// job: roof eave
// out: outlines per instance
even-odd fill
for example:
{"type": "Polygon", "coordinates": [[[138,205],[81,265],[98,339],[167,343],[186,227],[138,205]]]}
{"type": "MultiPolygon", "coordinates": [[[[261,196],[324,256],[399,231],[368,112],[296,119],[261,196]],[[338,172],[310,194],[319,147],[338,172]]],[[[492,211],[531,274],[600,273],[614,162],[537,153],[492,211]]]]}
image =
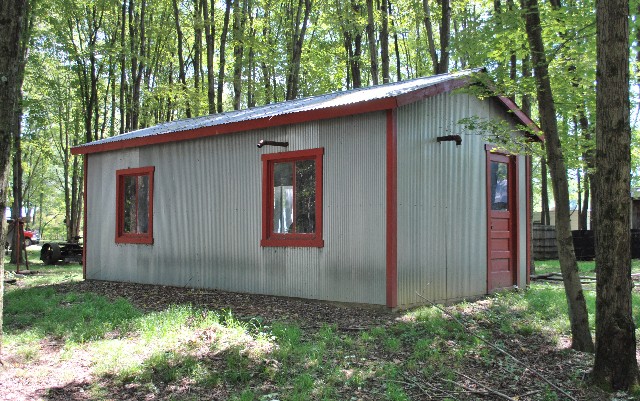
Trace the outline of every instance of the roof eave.
{"type": "MultiPolygon", "coordinates": [[[[452,91],[469,85],[474,81],[471,75],[456,77],[433,85],[398,95],[343,105],[295,112],[270,117],[266,117],[179,131],[95,144],[90,143],[74,147],[70,150],[74,155],[98,153],[136,147],[146,146],[208,137],[239,132],[315,121],[392,109],[443,93],[452,91]]],[[[510,109],[521,123],[536,132],[541,132],[536,124],[509,99],[502,96],[496,97],[509,109],[510,109]]],[[[542,140],[541,135],[535,135],[536,140],[542,140]]]]}
{"type": "Polygon", "coordinates": [[[396,97],[386,98],[360,102],[351,104],[313,110],[289,113],[271,117],[267,117],[231,123],[209,126],[200,128],[122,140],[93,145],[91,143],[74,147],[70,150],[76,155],[96,153],[157,144],[202,138],[245,131],[328,119],[385,110],[396,108],[398,105],[396,97]]]}
{"type": "Polygon", "coordinates": [[[540,142],[544,142],[544,136],[541,130],[535,122],[516,105],[514,101],[507,97],[506,96],[498,95],[497,98],[501,103],[507,107],[520,122],[530,130],[527,136],[534,141],[540,142]]]}

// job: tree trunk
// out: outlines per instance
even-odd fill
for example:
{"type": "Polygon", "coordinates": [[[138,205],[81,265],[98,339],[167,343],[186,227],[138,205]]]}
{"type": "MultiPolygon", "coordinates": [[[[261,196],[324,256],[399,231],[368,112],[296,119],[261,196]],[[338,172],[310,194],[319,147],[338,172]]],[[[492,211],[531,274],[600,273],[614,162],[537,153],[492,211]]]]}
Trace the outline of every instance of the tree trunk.
{"type": "Polygon", "coordinates": [[[131,58],[131,73],[132,89],[130,111],[131,109],[131,130],[139,129],[140,111],[141,85],[146,56],[145,40],[145,22],[146,0],[141,0],[139,14],[135,13],[135,4],[130,0],[129,7],[129,23],[131,58]]]}
{"type": "MultiPolygon", "coordinates": [[[[14,150],[13,161],[13,190],[14,202],[12,214],[15,222],[22,218],[23,196],[23,178],[22,155],[21,130],[21,124],[23,116],[22,95],[22,91],[18,90],[15,95],[15,103],[13,123],[13,146],[14,150]]],[[[18,88],[22,88],[25,72],[28,50],[29,41],[33,23],[33,15],[29,4],[27,2],[19,39],[20,41],[19,47],[20,49],[16,73],[16,84],[18,88]]],[[[15,251],[19,248],[16,243],[16,238],[20,243],[20,249],[24,249],[24,237],[21,235],[12,239],[13,247],[11,254],[11,263],[15,263],[17,255],[15,251]]],[[[0,279],[4,279],[1,275],[0,279]]]]}
{"type": "MultiPolygon", "coordinates": [[[[5,210],[7,196],[6,192],[10,162],[11,147],[18,96],[21,90],[18,71],[20,67],[20,59],[21,55],[20,42],[27,5],[27,0],[15,0],[9,3],[5,2],[0,8],[0,74],[3,78],[0,82],[0,104],[4,105],[0,109],[0,210],[5,210]]],[[[4,294],[4,258],[0,258],[0,294],[4,294]]],[[[2,352],[3,298],[0,296],[0,356],[2,352]]],[[[2,218],[0,222],[0,243],[5,243],[6,219],[2,218]]]]}
{"type": "MultiPolygon", "coordinates": [[[[396,70],[397,80],[399,83],[402,79],[400,54],[399,47],[399,43],[397,31],[394,20],[392,17],[391,21],[394,34],[393,33],[394,41],[394,49],[396,61],[396,70]]],[[[388,0],[388,5],[389,9],[388,16],[392,16],[392,8],[390,0],[388,0]]]]}
{"type": "Polygon", "coordinates": [[[251,10],[253,10],[253,4],[252,0],[249,0],[247,8],[247,13],[249,20],[248,30],[249,34],[249,48],[247,64],[247,92],[246,90],[247,107],[251,108],[256,105],[255,86],[255,56],[256,30],[254,22],[255,21],[254,16],[251,10]]]}
{"type": "Polygon", "coordinates": [[[234,110],[239,110],[241,106],[242,86],[243,57],[244,53],[244,40],[246,0],[242,0],[242,4],[239,0],[233,0],[233,32],[234,50],[233,87],[234,91],[233,106],[234,110]]]}
{"type": "Polygon", "coordinates": [[[431,9],[429,4],[429,0],[422,0],[424,16],[423,21],[427,34],[429,52],[433,67],[434,74],[442,74],[448,72],[449,64],[449,49],[450,33],[451,11],[449,0],[441,0],[441,5],[442,9],[440,25],[440,53],[439,57],[436,48],[432,24],[431,17],[431,9]]]}
{"type": "Polygon", "coordinates": [[[451,13],[450,0],[441,0],[442,14],[440,28],[440,60],[435,74],[444,74],[448,72],[449,68],[449,63],[450,53],[449,49],[450,35],[451,13]]]}
{"type": "Polygon", "coordinates": [[[341,26],[343,38],[343,44],[347,60],[347,73],[351,80],[351,88],[360,88],[362,85],[361,64],[362,44],[362,26],[359,25],[359,21],[363,15],[361,6],[355,1],[351,0],[350,7],[344,11],[345,17],[341,26]]]}
{"type": "MultiPolygon", "coordinates": [[[[78,157],[74,157],[71,168],[71,192],[69,220],[67,235],[67,242],[75,242],[78,235],[79,237],[81,216],[82,204],[82,170],[78,157]]],[[[74,142],[74,146],[78,144],[74,142]]]]}
{"type": "Polygon", "coordinates": [[[381,52],[380,50],[381,59],[382,75],[383,83],[390,83],[390,73],[389,50],[389,43],[388,4],[388,0],[381,0],[379,7],[382,17],[382,25],[381,30],[379,36],[380,44],[381,52]]]}
{"type": "Polygon", "coordinates": [[[525,25],[535,73],[538,104],[541,126],[546,138],[546,152],[552,181],[552,185],[556,207],[556,231],[560,264],[568,305],[572,336],[572,348],[581,351],[593,352],[594,348],[588,322],[588,315],[584,295],[578,274],[578,269],[574,251],[570,222],[569,198],[567,174],[564,158],[557,127],[555,104],[552,94],[547,62],[542,37],[542,31],[537,0],[521,0],[524,11],[525,25]]]}
{"type": "Polygon", "coordinates": [[[597,43],[596,92],[596,170],[595,174],[597,195],[595,243],[596,247],[596,267],[597,279],[596,288],[596,350],[593,374],[594,383],[612,390],[628,390],[639,384],[639,375],[636,353],[635,323],[632,317],[630,235],[630,146],[631,142],[629,88],[629,0],[598,0],[596,8],[597,43]]]}
{"type": "MultiPolygon", "coordinates": [[[[22,180],[23,176],[22,159],[22,148],[20,136],[21,132],[20,122],[22,118],[22,94],[18,92],[16,98],[15,113],[13,127],[13,167],[12,171],[13,175],[12,186],[13,197],[12,218],[14,222],[14,228],[20,227],[18,223],[22,217],[22,180]]],[[[16,235],[19,231],[14,230],[14,234],[10,240],[12,247],[10,258],[10,263],[16,264],[18,256],[18,249],[23,250],[24,238],[20,235],[16,235]]],[[[23,73],[19,73],[19,84],[21,87],[23,73]]]]}
{"type": "Polygon", "coordinates": [[[546,157],[542,156],[540,161],[541,167],[541,224],[546,225],[551,225],[550,216],[549,196],[548,191],[548,180],[547,161],[546,157]]]}
{"type": "Polygon", "coordinates": [[[203,27],[202,4],[200,0],[193,0],[194,6],[194,40],[193,55],[194,89],[194,112],[196,116],[200,115],[200,99],[201,81],[202,61],[202,35],[203,27]]]}
{"type": "Polygon", "coordinates": [[[208,109],[209,114],[213,114],[216,112],[215,105],[215,87],[214,64],[214,51],[215,23],[215,0],[211,0],[211,12],[209,15],[208,4],[208,0],[201,0],[202,4],[202,10],[204,18],[205,37],[206,45],[207,85],[208,109]]]}
{"type": "MultiPolygon", "coordinates": [[[[522,96],[522,110],[526,115],[531,116],[531,98],[529,94],[525,91],[522,96]]],[[[531,77],[531,73],[529,55],[527,54],[522,60],[522,77],[527,78],[531,77]]]]}
{"type": "Polygon", "coordinates": [[[219,63],[219,69],[217,87],[217,112],[222,114],[223,108],[222,100],[223,94],[224,78],[225,74],[226,56],[225,54],[226,50],[226,44],[228,35],[228,31],[230,16],[231,5],[233,0],[226,0],[226,5],[221,36],[220,40],[219,63]]]}
{"type": "Polygon", "coordinates": [[[128,128],[126,123],[127,119],[126,113],[127,107],[126,102],[125,104],[127,91],[126,88],[126,54],[124,49],[125,47],[125,32],[127,12],[126,13],[127,7],[126,8],[127,0],[123,0],[121,9],[120,44],[121,49],[120,60],[120,101],[119,105],[120,115],[120,134],[127,132],[128,128]]]}
{"type": "Polygon", "coordinates": [[[298,0],[298,5],[294,21],[294,31],[291,40],[291,51],[287,77],[287,84],[286,100],[291,100],[297,98],[299,85],[300,69],[302,50],[312,4],[310,0],[298,0]]]}
{"type": "MultiPolygon", "coordinates": [[[[590,187],[589,176],[585,170],[582,180],[583,195],[582,198],[582,203],[579,207],[580,211],[578,218],[578,230],[588,230],[588,218],[589,212],[588,212],[590,193],[590,187]]],[[[577,173],[580,174],[580,172],[577,173]]]]}
{"type": "Polygon", "coordinates": [[[430,7],[429,0],[422,0],[423,10],[424,16],[423,21],[427,34],[428,48],[433,68],[434,75],[438,69],[439,60],[437,55],[432,24],[431,17],[431,11],[430,7]]]}
{"type": "Polygon", "coordinates": [[[177,41],[177,47],[179,67],[179,79],[186,99],[185,110],[187,119],[192,117],[191,111],[188,90],[186,82],[186,70],[184,58],[183,53],[183,40],[184,42],[183,33],[180,24],[180,17],[178,5],[176,0],[172,0],[174,15],[174,20],[176,29],[177,41]]]}
{"type": "Polygon", "coordinates": [[[377,49],[375,35],[375,28],[373,10],[373,0],[366,0],[367,8],[367,25],[366,30],[367,34],[369,51],[372,82],[373,85],[378,85],[378,68],[377,49]]]}
{"type": "Polygon", "coordinates": [[[359,33],[354,36],[353,37],[351,32],[345,30],[343,34],[344,47],[347,55],[349,76],[351,77],[352,88],[360,88],[362,84],[360,64],[361,46],[361,41],[362,37],[359,33]]]}

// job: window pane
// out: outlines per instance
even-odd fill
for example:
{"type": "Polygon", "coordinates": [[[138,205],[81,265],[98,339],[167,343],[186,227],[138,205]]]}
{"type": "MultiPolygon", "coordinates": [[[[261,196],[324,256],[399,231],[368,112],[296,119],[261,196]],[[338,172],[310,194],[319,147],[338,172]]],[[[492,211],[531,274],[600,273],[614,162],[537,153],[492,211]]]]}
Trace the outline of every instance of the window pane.
{"type": "Polygon", "coordinates": [[[506,163],[496,162],[491,162],[491,210],[504,211],[508,211],[508,178],[508,167],[506,163]]]}
{"type": "Polygon", "coordinates": [[[138,192],[137,225],[136,232],[139,233],[144,234],[148,232],[149,198],[149,175],[143,175],[138,177],[138,192]]]}
{"type": "Polygon", "coordinates": [[[137,176],[124,176],[124,224],[123,231],[126,233],[135,233],[136,223],[136,196],[137,176]]]}
{"type": "Polygon", "coordinates": [[[293,163],[274,163],[274,201],[273,224],[273,233],[289,233],[293,228],[293,163]]]}
{"type": "Polygon", "coordinates": [[[315,160],[303,160],[295,162],[296,172],[296,182],[295,195],[296,203],[295,207],[296,213],[296,223],[295,225],[297,233],[315,233],[315,205],[316,201],[315,164],[315,160]]]}

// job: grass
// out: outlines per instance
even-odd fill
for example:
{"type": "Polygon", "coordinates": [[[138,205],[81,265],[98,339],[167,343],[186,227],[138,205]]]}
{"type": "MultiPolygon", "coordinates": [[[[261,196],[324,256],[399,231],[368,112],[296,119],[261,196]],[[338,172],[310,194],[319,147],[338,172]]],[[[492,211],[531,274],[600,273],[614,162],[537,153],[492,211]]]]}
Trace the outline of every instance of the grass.
{"type": "MultiPolygon", "coordinates": [[[[535,261],[535,274],[557,273],[561,271],[560,268],[559,260],[546,260],[544,261],[535,261]]],[[[595,261],[578,261],[578,268],[581,274],[590,275],[595,275],[595,261]]],[[[640,259],[632,259],[632,273],[640,273],[640,259]]]]}
{"type": "MultiPolygon", "coordinates": [[[[384,400],[421,399],[420,383],[437,381],[448,392],[460,391],[452,383],[458,379],[457,372],[468,372],[469,365],[480,371],[491,371],[515,381],[522,380],[522,368],[500,356],[434,307],[423,307],[400,314],[394,324],[352,332],[327,324],[311,329],[294,322],[247,320],[236,317],[232,310],[212,310],[186,304],[172,305],[161,311],[143,312],[126,299],[111,300],[92,293],[58,291],[58,284],[73,282],[82,277],[79,266],[49,267],[34,265],[42,274],[20,278],[20,286],[8,286],[5,296],[5,346],[24,369],[36,369],[39,359],[43,357],[42,342],[53,342],[61,346],[59,360],[70,360],[79,354],[87,355],[95,380],[88,389],[92,399],[108,399],[125,389],[136,392],[138,398],[199,399],[202,394],[217,394],[219,398],[235,400],[334,400],[366,398],[384,400]]],[[[480,303],[460,303],[448,309],[486,339],[510,349],[519,347],[537,356],[532,347],[547,347],[562,356],[555,364],[569,359],[556,345],[570,330],[566,315],[566,303],[561,285],[533,284],[529,291],[500,293],[480,303]]],[[[634,293],[634,319],[640,327],[640,298],[634,293]]],[[[540,399],[555,399],[555,392],[546,387],[539,389],[540,399]]],[[[593,324],[594,293],[587,291],[586,297],[593,324]]],[[[569,379],[573,388],[584,386],[575,371],[569,379]]],[[[581,270],[590,268],[582,263],[581,270]]],[[[553,263],[543,265],[552,269],[553,263]]]]}

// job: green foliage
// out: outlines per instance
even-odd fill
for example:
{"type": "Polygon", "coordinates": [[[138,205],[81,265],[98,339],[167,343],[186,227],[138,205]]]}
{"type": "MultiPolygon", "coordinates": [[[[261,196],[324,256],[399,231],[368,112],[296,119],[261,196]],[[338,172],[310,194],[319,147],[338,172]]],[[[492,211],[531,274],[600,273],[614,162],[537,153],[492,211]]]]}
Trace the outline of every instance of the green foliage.
{"type": "Polygon", "coordinates": [[[502,120],[483,119],[475,116],[460,119],[457,123],[463,127],[462,135],[480,135],[488,142],[495,145],[497,150],[515,154],[541,155],[541,148],[537,142],[532,141],[531,137],[537,136],[536,132],[530,129],[522,129],[522,127],[514,127],[512,123],[502,120]]]}
{"type": "MultiPolygon", "coordinates": [[[[220,49],[226,2],[213,2],[209,16],[202,16],[192,1],[179,1],[178,17],[184,36],[186,87],[180,83],[173,9],[171,0],[122,2],[111,0],[50,0],[34,3],[34,25],[24,87],[24,126],[26,207],[44,212],[32,225],[44,230],[48,237],[65,237],[65,229],[65,183],[71,176],[68,147],[87,140],[86,124],[89,120],[93,140],[132,130],[132,114],[138,109],[139,128],[186,117],[188,108],[193,115],[207,114],[207,71],[205,34],[197,34],[208,20],[213,34],[213,73],[216,86],[221,60],[220,49]],[[87,119],[87,105],[92,86],[96,96],[92,119],[87,119]],[[139,100],[135,100],[133,89],[139,83],[139,100]]],[[[595,67],[595,20],[593,0],[579,2],[564,2],[558,10],[548,2],[541,2],[543,33],[567,166],[573,174],[592,170],[586,159],[594,147],[595,67]]],[[[498,92],[509,96],[522,105],[526,99],[533,103],[531,114],[536,117],[534,78],[527,71],[528,47],[519,2],[502,2],[499,10],[496,2],[463,0],[452,2],[450,42],[451,70],[485,66],[498,92]]],[[[294,2],[277,3],[272,0],[238,1],[246,22],[244,31],[235,37],[229,32],[225,51],[226,65],[222,75],[223,109],[232,109],[234,49],[243,46],[241,107],[284,101],[292,44],[297,24],[294,2]]],[[[349,60],[358,62],[365,87],[372,82],[366,34],[367,14],[364,2],[347,3],[333,1],[313,2],[301,57],[299,96],[310,96],[347,88],[350,84],[349,60]],[[361,54],[354,56],[347,51],[345,33],[360,40],[361,54]]],[[[410,0],[391,1],[388,20],[389,58],[391,81],[432,74],[433,68],[428,49],[424,10],[421,2],[410,0]]],[[[503,127],[489,126],[487,122],[467,121],[469,132],[482,133],[509,150],[522,150],[529,145],[499,139],[514,137],[503,127]]],[[[376,7],[373,11],[378,63],[382,63],[380,52],[383,11],[376,7]]],[[[438,2],[431,2],[431,20],[436,48],[440,42],[439,20],[442,13],[438,2]]],[[[632,149],[635,185],[640,175],[636,145],[632,149]]],[[[573,184],[572,192],[584,191],[573,184]]]]}

